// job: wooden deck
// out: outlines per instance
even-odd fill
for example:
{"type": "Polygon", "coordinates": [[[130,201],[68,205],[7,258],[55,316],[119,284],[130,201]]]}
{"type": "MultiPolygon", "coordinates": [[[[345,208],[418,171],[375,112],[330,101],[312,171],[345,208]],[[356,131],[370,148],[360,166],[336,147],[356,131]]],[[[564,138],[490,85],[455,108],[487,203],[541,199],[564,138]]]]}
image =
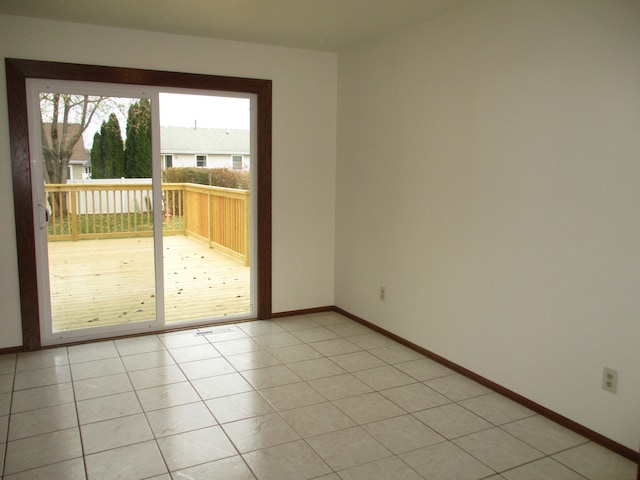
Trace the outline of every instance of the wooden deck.
{"type": "MultiPolygon", "coordinates": [[[[147,237],[132,238],[49,242],[51,301],[54,331],[59,331],[144,321],[156,318],[152,238],[147,237]]],[[[164,236],[163,254],[164,262],[166,323],[246,313],[250,312],[250,278],[249,269],[233,258],[208,247],[205,243],[186,236],[164,236]]]]}

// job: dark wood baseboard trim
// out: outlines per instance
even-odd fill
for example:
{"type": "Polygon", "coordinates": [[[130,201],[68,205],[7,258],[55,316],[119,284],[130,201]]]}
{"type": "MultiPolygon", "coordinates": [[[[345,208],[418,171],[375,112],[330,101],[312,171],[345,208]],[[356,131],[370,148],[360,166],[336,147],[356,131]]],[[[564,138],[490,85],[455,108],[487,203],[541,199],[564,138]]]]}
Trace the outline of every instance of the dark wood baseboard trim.
{"type": "Polygon", "coordinates": [[[275,313],[272,314],[272,318],[276,319],[278,318],[282,318],[290,316],[297,316],[336,311],[336,307],[332,306],[326,306],[324,307],[319,307],[306,309],[287,311],[275,313]]]}
{"type": "MultiPolygon", "coordinates": [[[[372,323],[335,306],[327,306],[274,313],[271,318],[276,319],[285,317],[307,315],[334,311],[394,340],[399,343],[477,382],[547,418],[625,457],[638,464],[638,471],[637,480],[640,480],[640,452],[636,452],[631,449],[569,419],[529,399],[436,354],[372,323]]],[[[199,327],[190,327],[170,329],[165,331],[177,331],[186,329],[210,327],[252,321],[256,319],[247,319],[249,320],[222,322],[213,324],[206,324],[199,327]]],[[[27,350],[22,346],[0,349],[0,355],[21,352],[27,350]]],[[[71,345],[108,340],[108,338],[67,344],[71,345]]],[[[112,339],[140,336],[142,334],[135,334],[119,337],[113,337],[112,339]]],[[[147,334],[155,334],[163,332],[150,332],[147,334]]],[[[55,345],[50,348],[58,347],[62,345],[55,345]]]]}
{"type": "Polygon", "coordinates": [[[581,435],[590,440],[635,462],[640,464],[639,453],[563,416],[527,398],[467,369],[380,327],[368,321],[354,315],[338,307],[333,307],[335,311],[373,330],[394,340],[423,355],[477,382],[547,418],[581,435]]]}
{"type": "Polygon", "coordinates": [[[17,353],[21,352],[25,350],[23,346],[18,346],[16,347],[1,348],[0,351],[0,355],[15,353],[17,353]]]}

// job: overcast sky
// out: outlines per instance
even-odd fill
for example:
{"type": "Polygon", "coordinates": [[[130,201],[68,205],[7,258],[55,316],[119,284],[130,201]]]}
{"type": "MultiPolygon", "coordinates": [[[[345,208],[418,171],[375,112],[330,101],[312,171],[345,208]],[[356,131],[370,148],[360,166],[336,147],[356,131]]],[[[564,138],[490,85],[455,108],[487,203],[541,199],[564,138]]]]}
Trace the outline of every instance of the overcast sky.
{"type": "Polygon", "coordinates": [[[195,95],[167,94],[162,93],[160,97],[160,120],[161,126],[173,126],[194,127],[196,123],[198,128],[211,128],[250,129],[250,103],[249,99],[240,98],[220,97],[195,95]]]}
{"type": "MultiPolygon", "coordinates": [[[[199,95],[192,95],[160,93],[160,122],[161,126],[211,128],[240,129],[250,130],[250,100],[245,98],[239,98],[199,95]]],[[[88,127],[83,136],[85,148],[90,149],[92,145],[94,134],[99,130],[102,123],[106,118],[96,117],[92,125],[88,127]]],[[[124,106],[121,112],[116,112],[119,119],[122,136],[126,137],[126,117],[128,107],[124,106]]],[[[132,103],[136,100],[118,99],[119,104],[132,103]]]]}

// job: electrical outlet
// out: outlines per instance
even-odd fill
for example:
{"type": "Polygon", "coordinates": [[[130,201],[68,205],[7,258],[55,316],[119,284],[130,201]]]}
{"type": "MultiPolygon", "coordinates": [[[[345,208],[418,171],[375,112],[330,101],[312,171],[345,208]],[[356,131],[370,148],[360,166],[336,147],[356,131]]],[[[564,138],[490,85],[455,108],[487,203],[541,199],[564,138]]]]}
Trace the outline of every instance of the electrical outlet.
{"type": "Polygon", "coordinates": [[[386,288],[383,286],[381,286],[379,295],[380,301],[385,301],[386,297],[386,288]]]}
{"type": "Polygon", "coordinates": [[[602,388],[605,390],[615,394],[617,392],[618,382],[618,372],[615,370],[605,367],[604,366],[603,373],[602,388]]]}

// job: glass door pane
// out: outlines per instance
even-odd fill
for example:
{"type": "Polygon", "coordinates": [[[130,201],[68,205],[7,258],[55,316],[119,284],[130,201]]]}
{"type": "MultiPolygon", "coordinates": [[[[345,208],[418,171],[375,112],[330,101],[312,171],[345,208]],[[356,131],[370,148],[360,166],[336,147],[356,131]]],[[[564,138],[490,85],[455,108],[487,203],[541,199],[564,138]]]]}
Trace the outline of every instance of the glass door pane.
{"type": "Polygon", "coordinates": [[[37,257],[42,340],[45,345],[72,340],[93,338],[210,321],[247,318],[255,315],[253,297],[256,281],[251,266],[253,212],[251,165],[255,144],[252,110],[253,97],[228,97],[222,95],[175,92],[164,93],[150,88],[40,81],[30,82],[29,121],[37,247],[37,257]]]}
{"type": "Polygon", "coordinates": [[[160,118],[160,147],[162,160],[163,240],[165,317],[166,323],[181,323],[232,317],[247,317],[252,313],[250,251],[251,195],[251,103],[250,99],[207,94],[163,93],[159,94],[160,118]]]}
{"type": "Polygon", "coordinates": [[[66,88],[59,90],[54,86],[35,90],[30,120],[34,168],[32,181],[36,200],[36,228],[40,234],[38,266],[41,290],[47,296],[49,319],[43,330],[43,340],[83,337],[139,329],[159,324],[156,281],[156,261],[154,239],[154,208],[152,180],[151,104],[150,99],[77,93],[66,88]],[[33,126],[40,124],[37,133],[33,126]]]}

